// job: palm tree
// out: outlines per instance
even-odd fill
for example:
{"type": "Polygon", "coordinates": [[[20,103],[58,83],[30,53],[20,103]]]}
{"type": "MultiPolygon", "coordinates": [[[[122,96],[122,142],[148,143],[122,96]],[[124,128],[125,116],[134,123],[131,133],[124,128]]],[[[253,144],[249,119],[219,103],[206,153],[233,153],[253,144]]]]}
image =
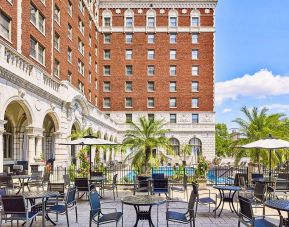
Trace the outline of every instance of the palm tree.
{"type": "Polygon", "coordinates": [[[182,144],[181,147],[180,154],[183,154],[183,161],[186,161],[186,155],[191,155],[192,153],[192,145],[190,144],[182,144]]]}
{"type": "Polygon", "coordinates": [[[129,123],[130,129],[126,131],[125,138],[123,144],[125,148],[130,148],[132,151],[130,155],[126,158],[132,157],[132,166],[137,169],[144,173],[148,173],[148,172],[152,166],[158,165],[159,161],[156,155],[153,154],[153,149],[157,149],[162,148],[168,150],[166,151],[171,151],[171,144],[168,138],[165,137],[165,134],[170,130],[164,129],[165,124],[161,121],[153,120],[151,119],[149,120],[142,116],[137,123],[131,122],[129,123]]]}

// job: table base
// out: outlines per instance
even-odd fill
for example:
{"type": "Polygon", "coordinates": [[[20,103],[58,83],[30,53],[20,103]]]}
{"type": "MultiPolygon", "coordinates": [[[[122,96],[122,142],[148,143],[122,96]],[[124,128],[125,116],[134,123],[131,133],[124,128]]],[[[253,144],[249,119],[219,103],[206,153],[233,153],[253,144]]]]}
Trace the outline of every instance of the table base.
{"type": "Polygon", "coordinates": [[[235,210],[234,201],[234,197],[237,191],[234,191],[233,194],[230,190],[229,195],[230,196],[226,197],[224,192],[225,191],[219,190],[220,196],[220,201],[218,205],[213,211],[216,212],[222,204],[222,206],[220,212],[218,216],[220,217],[221,214],[223,210],[225,202],[228,202],[229,204],[230,209],[233,214],[235,212],[238,216],[238,213],[236,209],[235,210]]]}
{"type": "Polygon", "coordinates": [[[134,206],[134,207],[136,211],[136,221],[134,227],[137,227],[139,219],[140,220],[148,220],[149,224],[149,226],[155,227],[153,226],[155,226],[152,221],[151,216],[151,211],[152,205],[151,207],[150,205],[148,210],[140,210],[140,206],[134,206]]]}

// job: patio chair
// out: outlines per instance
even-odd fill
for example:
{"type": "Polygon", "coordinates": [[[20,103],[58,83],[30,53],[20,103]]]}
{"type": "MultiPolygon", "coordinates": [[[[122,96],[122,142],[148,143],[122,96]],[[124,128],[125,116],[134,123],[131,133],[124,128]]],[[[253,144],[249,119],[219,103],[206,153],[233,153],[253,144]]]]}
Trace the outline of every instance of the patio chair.
{"type": "Polygon", "coordinates": [[[12,177],[7,175],[0,175],[0,188],[6,188],[6,190],[10,190],[8,189],[14,190],[16,186],[17,188],[19,185],[13,182],[12,177]]]}
{"type": "Polygon", "coordinates": [[[2,221],[11,221],[11,226],[13,225],[13,221],[16,221],[18,227],[19,221],[25,221],[27,227],[29,222],[31,223],[30,226],[32,225],[34,219],[38,214],[42,213],[42,210],[38,209],[38,204],[34,205],[36,206],[31,206],[30,210],[27,209],[24,197],[20,195],[3,195],[2,197],[1,195],[2,206],[1,219],[1,223],[2,225],[2,221]]]}
{"type": "Polygon", "coordinates": [[[195,213],[195,209],[194,211],[196,200],[197,202],[197,196],[196,189],[193,188],[190,195],[189,202],[187,202],[179,200],[168,200],[167,203],[166,218],[167,222],[167,226],[169,226],[169,222],[173,222],[183,224],[190,224],[190,227],[195,227],[195,217],[196,219],[195,213]],[[172,209],[179,209],[177,208],[170,208],[171,204],[175,204],[176,203],[182,203],[187,205],[187,210],[184,212],[175,211],[172,209]]]}
{"type": "Polygon", "coordinates": [[[118,195],[117,180],[118,174],[115,174],[113,177],[113,179],[112,184],[101,185],[100,190],[101,191],[103,196],[104,196],[104,190],[112,190],[113,192],[113,196],[115,201],[115,191],[118,198],[118,195]]]}
{"type": "MultiPolygon", "coordinates": [[[[97,224],[97,226],[104,224],[115,222],[117,227],[117,225],[121,217],[122,218],[123,217],[123,213],[121,212],[117,212],[116,208],[115,207],[111,208],[105,207],[107,208],[101,208],[100,199],[100,197],[98,193],[94,190],[89,193],[90,214],[89,222],[89,226],[91,227],[92,223],[93,222],[97,224]],[[111,213],[104,213],[101,211],[105,209],[110,209],[115,211],[111,213]]],[[[122,220],[122,227],[123,225],[123,218],[122,220]]]]}
{"type": "Polygon", "coordinates": [[[276,225],[272,223],[265,219],[265,217],[271,216],[275,216],[276,217],[278,215],[272,215],[254,216],[252,204],[250,199],[240,196],[239,197],[240,208],[239,212],[238,227],[240,227],[242,222],[245,226],[256,227],[273,227],[282,226],[283,221],[282,216],[278,216],[280,219],[280,225],[276,225]]]}
{"type": "Polygon", "coordinates": [[[73,186],[73,184],[70,179],[70,176],[68,174],[64,174],[63,177],[65,187],[69,187],[68,188],[73,186]]]}
{"type": "Polygon", "coordinates": [[[277,177],[276,182],[272,185],[267,187],[267,191],[269,192],[272,197],[274,197],[278,199],[287,199],[287,198],[289,195],[288,193],[289,189],[289,174],[287,173],[279,173],[277,177]],[[281,180],[278,180],[279,179],[281,180]]]}
{"type": "Polygon", "coordinates": [[[142,193],[144,192],[149,194],[151,190],[150,189],[150,183],[148,179],[141,176],[138,176],[134,177],[134,182],[133,195],[134,195],[138,192],[142,193]]]}
{"type": "Polygon", "coordinates": [[[155,179],[164,179],[165,177],[163,173],[153,173],[152,176],[153,181],[155,179]]]}
{"type": "Polygon", "coordinates": [[[95,186],[93,184],[89,184],[88,178],[75,178],[75,183],[74,183],[76,188],[77,188],[78,195],[78,199],[82,198],[85,194],[87,199],[88,197],[88,193],[93,189],[94,189],[95,186]],[[82,193],[83,193],[79,198],[79,195],[80,191],[82,193]]]}
{"type": "Polygon", "coordinates": [[[165,194],[168,199],[169,197],[170,192],[169,189],[169,183],[168,178],[163,178],[165,179],[153,179],[152,186],[152,194],[165,194]]]}
{"type": "Polygon", "coordinates": [[[183,178],[182,185],[177,184],[180,182],[172,182],[171,185],[170,189],[171,195],[172,200],[173,198],[173,192],[177,192],[184,193],[184,197],[188,202],[188,192],[187,187],[188,177],[186,174],[183,178]]]}
{"type": "Polygon", "coordinates": [[[47,186],[50,181],[50,173],[44,173],[43,177],[41,177],[42,173],[43,172],[35,172],[33,177],[28,181],[28,186],[31,187],[37,187],[38,190],[38,187],[41,187],[43,191],[44,190],[44,186],[47,186]]]}
{"type": "Polygon", "coordinates": [[[73,188],[69,188],[66,194],[65,200],[63,204],[56,204],[52,206],[47,208],[46,212],[49,213],[53,213],[59,215],[57,214],[64,215],[64,214],[66,215],[67,225],[69,227],[69,220],[68,211],[74,208],[75,210],[76,219],[76,223],[78,222],[77,207],[77,202],[75,198],[76,193],[76,189],[75,187],[73,188]]]}

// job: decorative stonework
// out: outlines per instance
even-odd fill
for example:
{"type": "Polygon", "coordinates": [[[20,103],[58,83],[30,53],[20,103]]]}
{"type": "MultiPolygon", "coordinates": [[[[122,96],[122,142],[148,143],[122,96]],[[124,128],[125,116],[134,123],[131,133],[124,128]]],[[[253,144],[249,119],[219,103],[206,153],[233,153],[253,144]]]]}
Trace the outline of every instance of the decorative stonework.
{"type": "Polygon", "coordinates": [[[187,9],[182,9],[182,14],[186,14],[187,13],[187,9]]]}
{"type": "Polygon", "coordinates": [[[35,109],[38,111],[42,110],[41,109],[41,102],[38,100],[36,100],[35,105],[35,109]]]}
{"type": "Polygon", "coordinates": [[[205,13],[208,14],[210,13],[210,9],[205,9],[205,13]]]}
{"type": "Polygon", "coordinates": [[[19,90],[18,88],[18,93],[19,97],[23,98],[26,94],[26,91],[25,90],[20,88],[19,90]]]}
{"type": "Polygon", "coordinates": [[[116,14],[120,14],[121,12],[121,10],[119,9],[117,9],[115,10],[116,14]]]}
{"type": "Polygon", "coordinates": [[[142,9],[138,9],[137,13],[138,12],[140,15],[141,13],[142,15],[143,11],[142,9]]]}
{"type": "Polygon", "coordinates": [[[165,10],[164,9],[160,9],[160,14],[164,14],[165,12],[165,10]]]}

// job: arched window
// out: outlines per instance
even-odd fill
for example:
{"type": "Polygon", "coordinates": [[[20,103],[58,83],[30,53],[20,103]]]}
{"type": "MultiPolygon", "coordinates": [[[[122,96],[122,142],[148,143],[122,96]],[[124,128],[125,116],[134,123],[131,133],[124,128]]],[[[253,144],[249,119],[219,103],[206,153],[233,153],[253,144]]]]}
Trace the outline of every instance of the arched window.
{"type": "Polygon", "coordinates": [[[170,141],[172,145],[172,148],[173,150],[176,155],[180,155],[180,144],[178,139],[174,138],[170,138],[170,141]]]}
{"type": "Polygon", "coordinates": [[[152,28],[156,26],[156,14],[155,10],[150,9],[150,10],[147,11],[146,15],[147,27],[148,27],[152,28]]]}
{"type": "Polygon", "coordinates": [[[192,155],[194,159],[195,163],[197,163],[197,160],[198,156],[202,154],[202,144],[201,140],[195,137],[193,138],[189,141],[189,143],[192,147],[192,155]]]}
{"type": "Polygon", "coordinates": [[[4,119],[8,121],[7,122],[4,126],[3,141],[3,151],[4,159],[12,159],[13,153],[13,137],[12,124],[10,120],[8,119],[4,119]]]}
{"type": "Polygon", "coordinates": [[[199,27],[200,25],[200,11],[198,10],[192,10],[190,14],[191,22],[191,27],[199,27]]]}
{"type": "Polygon", "coordinates": [[[124,21],[124,26],[128,28],[132,28],[134,24],[134,14],[132,10],[129,9],[125,11],[124,15],[125,19],[124,17],[125,20],[124,21]]]}
{"type": "Polygon", "coordinates": [[[174,28],[178,26],[178,12],[175,10],[170,10],[169,13],[169,27],[174,27],[174,28]]]}
{"type": "Polygon", "coordinates": [[[110,10],[104,10],[102,14],[103,20],[103,27],[111,27],[112,25],[112,14],[110,10]]]}

